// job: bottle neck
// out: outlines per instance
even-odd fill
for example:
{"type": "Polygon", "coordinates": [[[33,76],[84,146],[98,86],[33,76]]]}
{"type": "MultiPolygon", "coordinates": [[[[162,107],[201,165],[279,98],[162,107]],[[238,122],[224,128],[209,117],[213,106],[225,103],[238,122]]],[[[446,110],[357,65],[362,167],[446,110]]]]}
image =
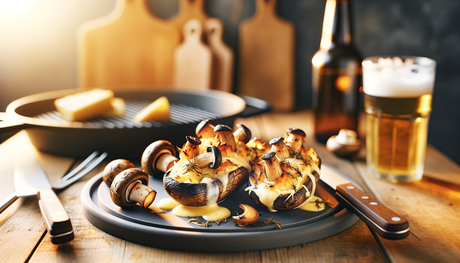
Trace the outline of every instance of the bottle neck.
{"type": "Polygon", "coordinates": [[[350,0],[327,0],[326,5],[324,18],[323,23],[323,29],[321,41],[321,49],[328,49],[333,47],[336,45],[352,45],[352,27],[351,23],[350,0]]]}

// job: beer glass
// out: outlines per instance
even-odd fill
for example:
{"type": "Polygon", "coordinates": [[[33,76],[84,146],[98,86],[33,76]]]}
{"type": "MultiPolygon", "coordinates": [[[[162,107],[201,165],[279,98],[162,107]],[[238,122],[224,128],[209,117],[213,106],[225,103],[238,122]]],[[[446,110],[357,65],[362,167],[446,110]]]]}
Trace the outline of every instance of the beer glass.
{"type": "Polygon", "coordinates": [[[422,179],[427,140],[428,124],[431,108],[432,95],[434,86],[436,62],[430,58],[409,56],[402,56],[393,58],[373,57],[363,59],[363,77],[364,105],[366,113],[366,145],[368,169],[378,178],[386,179],[392,182],[410,182],[422,179]]]}

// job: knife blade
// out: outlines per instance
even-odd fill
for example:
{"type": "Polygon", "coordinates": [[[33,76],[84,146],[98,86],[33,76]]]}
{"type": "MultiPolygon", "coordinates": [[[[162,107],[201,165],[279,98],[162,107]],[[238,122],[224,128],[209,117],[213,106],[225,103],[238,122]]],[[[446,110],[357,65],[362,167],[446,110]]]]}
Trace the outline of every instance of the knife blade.
{"type": "Polygon", "coordinates": [[[49,181],[39,161],[37,151],[35,148],[27,147],[20,152],[20,154],[16,160],[14,174],[14,183],[17,197],[23,197],[37,195],[40,211],[46,223],[49,235],[53,244],[60,244],[72,240],[74,237],[74,231],[69,216],[55,193],[52,189],[49,181]]]}
{"type": "Polygon", "coordinates": [[[388,239],[401,239],[407,237],[409,233],[409,222],[405,219],[378,201],[367,194],[348,180],[338,172],[331,168],[325,165],[322,165],[320,179],[333,188],[336,192],[337,199],[354,213],[373,230],[382,237],[388,239]]]}

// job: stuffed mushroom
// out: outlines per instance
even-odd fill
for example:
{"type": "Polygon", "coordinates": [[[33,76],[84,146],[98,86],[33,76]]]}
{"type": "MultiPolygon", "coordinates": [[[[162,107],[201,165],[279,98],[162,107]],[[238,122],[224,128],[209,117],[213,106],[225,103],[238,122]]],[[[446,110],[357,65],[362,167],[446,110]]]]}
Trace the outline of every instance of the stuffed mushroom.
{"type": "Polygon", "coordinates": [[[276,138],[270,141],[271,148],[263,155],[258,157],[257,161],[253,162],[252,168],[252,172],[249,178],[249,185],[246,189],[254,202],[265,207],[272,212],[294,209],[309,201],[313,197],[319,177],[320,173],[321,160],[313,149],[304,147],[306,134],[301,129],[293,128],[289,128],[286,137],[276,138]]]}
{"type": "Polygon", "coordinates": [[[182,148],[173,149],[168,141],[158,141],[153,143],[145,150],[142,160],[144,170],[154,173],[163,173],[163,183],[166,191],[177,203],[187,206],[205,206],[219,203],[247,183],[251,167],[247,158],[249,149],[246,144],[250,135],[249,129],[243,125],[238,127],[236,131],[225,125],[213,126],[210,118],[198,124],[196,131],[196,137],[187,136],[186,141],[182,148]]]}

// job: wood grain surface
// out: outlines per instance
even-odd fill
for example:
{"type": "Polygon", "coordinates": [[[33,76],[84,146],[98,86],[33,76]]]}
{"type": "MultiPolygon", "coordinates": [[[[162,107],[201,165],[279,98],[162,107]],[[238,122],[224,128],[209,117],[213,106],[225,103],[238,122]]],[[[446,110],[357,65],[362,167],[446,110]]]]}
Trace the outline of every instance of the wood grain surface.
{"type": "Polygon", "coordinates": [[[271,103],[274,109],[287,111],[292,109],[294,105],[294,38],[295,36],[293,24],[280,18],[276,14],[276,0],[256,0],[256,12],[254,16],[241,22],[239,29],[238,77],[237,92],[246,95],[262,99],[271,103]]]}
{"type": "Polygon", "coordinates": [[[113,88],[120,87],[163,87],[172,85],[173,52],[180,42],[180,32],[174,25],[152,15],[146,5],[146,0],[129,1],[125,0],[117,0],[114,11],[108,16],[83,24],[79,29],[78,36],[78,74],[80,87],[109,87],[113,88]]]}
{"type": "Polygon", "coordinates": [[[173,86],[183,90],[207,90],[211,88],[212,53],[209,47],[202,42],[203,28],[202,23],[197,19],[191,19],[185,23],[183,30],[184,41],[175,49],[174,54],[173,79],[173,86]]]}
{"type": "MultiPolygon", "coordinates": [[[[177,14],[167,20],[168,24],[174,27],[176,31],[181,32],[186,22],[192,19],[198,19],[203,26],[205,22],[209,17],[205,12],[203,6],[204,0],[178,0],[179,9],[177,14]]],[[[181,33],[181,35],[181,42],[185,39],[181,33]]]]}
{"type": "Polygon", "coordinates": [[[224,42],[222,38],[224,28],[222,23],[219,19],[213,18],[209,18],[205,23],[204,27],[205,31],[206,41],[212,53],[212,63],[213,65],[211,75],[211,88],[232,93],[234,56],[233,52],[224,42]]]}
{"type": "MultiPolygon", "coordinates": [[[[75,239],[69,243],[57,245],[51,243],[39,211],[36,197],[32,197],[20,199],[0,215],[0,262],[139,262],[143,261],[166,262],[266,262],[317,262],[388,262],[384,255],[389,254],[391,262],[457,262],[460,257],[460,240],[458,236],[460,229],[460,186],[426,176],[419,182],[408,184],[394,184],[371,177],[367,172],[363,156],[359,155],[353,159],[338,158],[327,151],[324,146],[313,141],[311,127],[311,112],[304,111],[291,113],[269,113],[243,119],[237,119],[236,123],[245,123],[252,131],[254,136],[262,137],[265,141],[283,134],[290,127],[299,127],[307,132],[307,145],[314,147],[324,163],[341,171],[363,186],[366,191],[408,220],[413,234],[402,240],[391,241],[375,237],[364,223],[360,221],[341,233],[318,241],[291,247],[242,253],[193,253],[152,248],[119,239],[98,229],[89,223],[83,215],[80,200],[80,194],[85,182],[102,170],[103,164],[73,185],[57,193],[69,215],[75,230],[75,239]]],[[[4,198],[14,191],[12,177],[14,154],[20,146],[29,143],[26,132],[21,132],[0,145],[0,184],[2,188],[0,198],[4,198]]],[[[41,154],[42,165],[50,180],[61,177],[73,163],[73,159],[45,154],[41,154]]],[[[451,180],[460,180],[460,174],[453,174],[459,166],[448,166],[453,163],[431,146],[427,148],[426,171],[434,174],[439,166],[453,167],[451,180]]],[[[448,168],[439,171],[445,173],[448,168]]]]}

